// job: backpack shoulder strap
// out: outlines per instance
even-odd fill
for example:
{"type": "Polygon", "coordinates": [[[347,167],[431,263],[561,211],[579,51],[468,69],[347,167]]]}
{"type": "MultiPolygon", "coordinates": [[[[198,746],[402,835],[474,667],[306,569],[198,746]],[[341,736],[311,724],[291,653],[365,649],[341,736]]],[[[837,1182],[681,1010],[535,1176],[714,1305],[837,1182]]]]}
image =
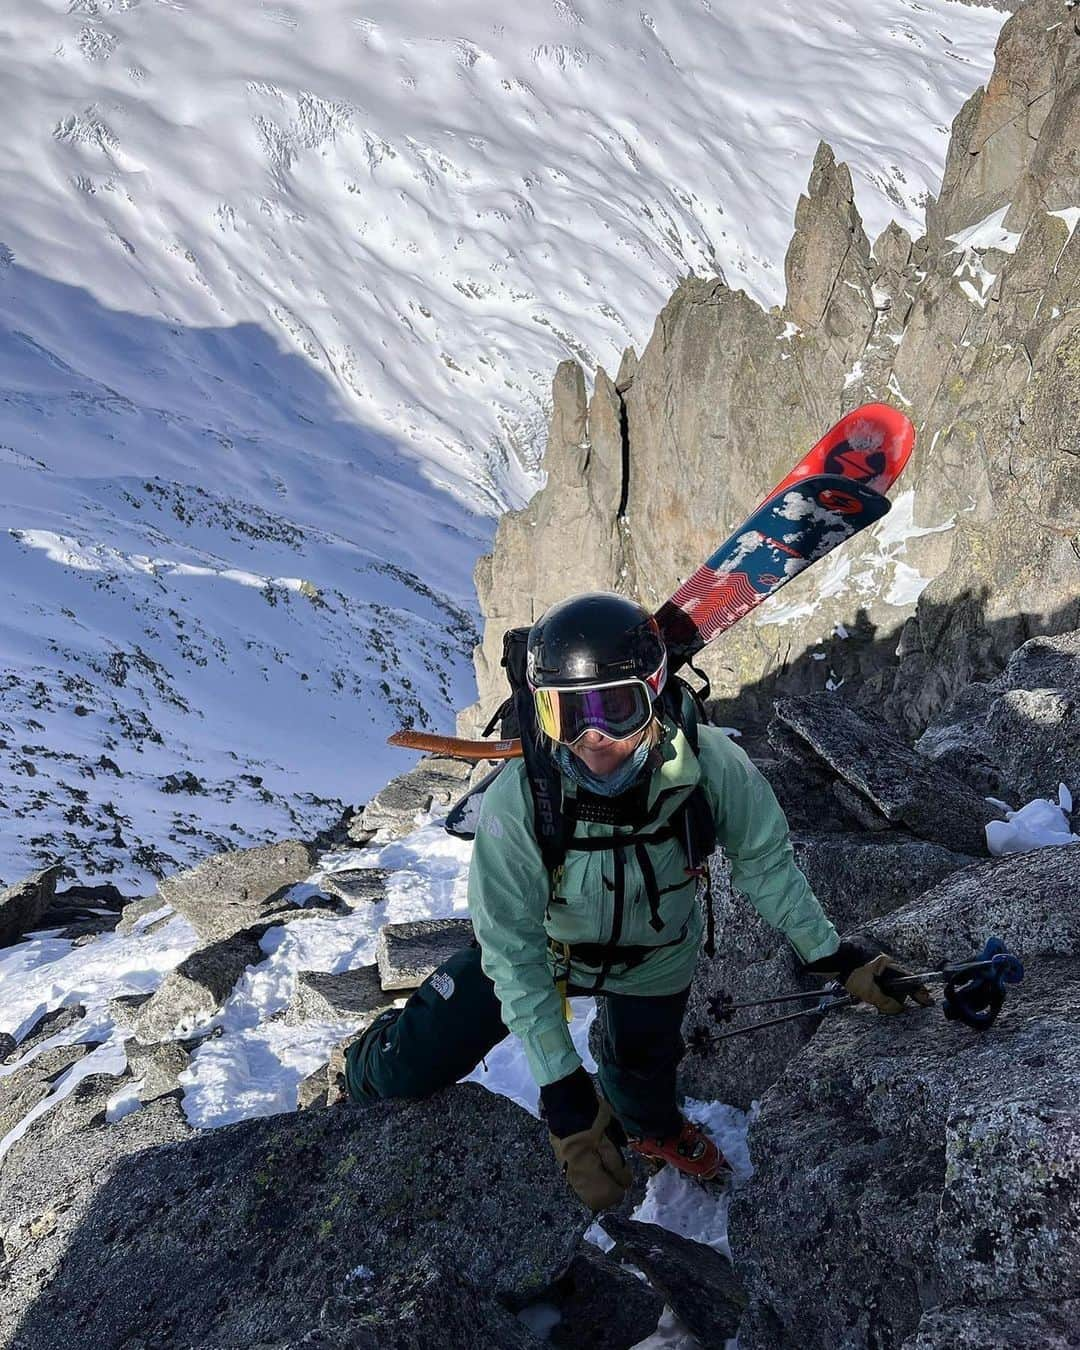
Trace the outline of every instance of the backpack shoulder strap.
{"type": "Polygon", "coordinates": [[[563,807],[562,779],[554,760],[538,741],[533,700],[526,688],[516,690],[513,699],[527,775],[533,802],[535,834],[545,866],[550,874],[563,864],[567,852],[568,822],[563,807]]]}
{"type": "Polygon", "coordinates": [[[661,706],[663,710],[682,731],[692,751],[696,756],[699,746],[699,725],[702,720],[707,720],[705,710],[694,690],[678,676],[670,676],[666,684],[661,699],[661,706]]]}

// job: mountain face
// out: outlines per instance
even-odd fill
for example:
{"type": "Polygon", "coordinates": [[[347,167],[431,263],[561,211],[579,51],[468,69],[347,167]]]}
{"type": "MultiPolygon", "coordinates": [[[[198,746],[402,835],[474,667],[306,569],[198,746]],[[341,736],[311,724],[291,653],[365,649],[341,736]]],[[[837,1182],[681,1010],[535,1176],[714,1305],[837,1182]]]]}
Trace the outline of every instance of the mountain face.
{"type": "Polygon", "coordinates": [[[940,175],[948,120],[987,71],[1001,15],[944,1],[873,0],[853,22],[844,4],[746,11],[666,0],[645,10],[585,0],[497,15],[488,3],[242,4],[27,0],[0,9],[0,502],[0,807],[5,819],[0,878],[6,882],[63,857],[69,872],[138,888],[210,851],[321,830],[381,786],[402,762],[383,739],[403,722],[444,728],[472,695],[477,610],[470,574],[500,511],[532,494],[553,365],[571,355],[590,367],[643,338],[679,277],[723,272],[768,304],[778,299],[790,211],[818,136],[826,135],[851,162],[871,215],[913,222],[940,175]]]}
{"type": "MultiPolygon", "coordinates": [[[[477,568],[477,588],[488,625],[477,663],[481,710],[497,705],[502,678],[497,659],[501,632],[575,590],[609,586],[657,604],[674,589],[843,411],[879,399],[906,410],[917,426],[918,444],[890,517],[802,577],[708,649],[700,663],[722,702],[720,719],[758,725],[777,693],[847,688],[909,732],[917,731],[970,681],[993,678],[1027,637],[1080,628],[1080,442],[1077,438],[1077,374],[1080,357],[1080,48],[1074,23],[1053,0],[1032,0],[1002,29],[992,80],[969,100],[955,120],[942,187],[917,240],[891,222],[870,246],[856,203],[851,174],[825,143],[819,148],[786,255],[786,302],[770,311],[719,279],[688,279],[665,306],[640,357],[627,350],[614,381],[601,369],[589,401],[581,369],[568,362],[556,374],[545,487],[524,510],[503,517],[493,552],[477,568]]],[[[474,729],[477,709],[461,719],[474,729]]]]}

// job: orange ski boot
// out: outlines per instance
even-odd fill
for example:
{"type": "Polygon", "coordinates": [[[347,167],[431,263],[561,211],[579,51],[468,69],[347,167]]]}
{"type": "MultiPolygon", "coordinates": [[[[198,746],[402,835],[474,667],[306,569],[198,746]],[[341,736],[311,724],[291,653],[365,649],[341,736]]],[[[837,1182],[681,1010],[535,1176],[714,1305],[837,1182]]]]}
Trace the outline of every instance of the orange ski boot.
{"type": "Polygon", "coordinates": [[[684,1118],[679,1132],[663,1137],[641,1137],[628,1139],[629,1147],[649,1165],[652,1171],[658,1171],[665,1164],[669,1164],[688,1177],[702,1182],[729,1178],[732,1168],[717,1146],[698,1124],[684,1118]]]}

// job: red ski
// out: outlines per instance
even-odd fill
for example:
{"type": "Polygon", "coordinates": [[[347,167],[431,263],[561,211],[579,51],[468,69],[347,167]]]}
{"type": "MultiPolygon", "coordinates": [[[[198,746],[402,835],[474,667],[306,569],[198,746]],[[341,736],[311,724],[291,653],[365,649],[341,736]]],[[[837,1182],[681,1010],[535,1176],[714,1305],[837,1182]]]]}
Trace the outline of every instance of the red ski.
{"type": "MultiPolygon", "coordinates": [[[[669,651],[669,669],[673,671],[794,577],[890,510],[884,493],[898,478],[913,451],[915,432],[911,422],[902,412],[883,404],[868,404],[846,414],[807,454],[700,568],[686,580],[655,613],[669,651]]],[[[493,742],[402,731],[389,738],[389,743],[471,761],[514,758],[522,754],[519,740],[493,742]]]]}

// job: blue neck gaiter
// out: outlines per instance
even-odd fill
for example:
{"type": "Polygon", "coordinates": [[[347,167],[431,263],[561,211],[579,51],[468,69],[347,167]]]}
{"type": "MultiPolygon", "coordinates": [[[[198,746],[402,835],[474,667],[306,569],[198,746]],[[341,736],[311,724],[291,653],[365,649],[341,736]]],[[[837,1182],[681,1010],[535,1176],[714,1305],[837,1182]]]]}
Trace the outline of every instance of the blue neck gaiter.
{"type": "Polygon", "coordinates": [[[642,772],[650,755],[651,747],[644,739],[625,762],[607,776],[598,776],[589,771],[582,761],[565,745],[557,744],[553,746],[554,757],[559,770],[574,783],[592,793],[599,796],[612,797],[619,795],[630,787],[642,772]]]}

